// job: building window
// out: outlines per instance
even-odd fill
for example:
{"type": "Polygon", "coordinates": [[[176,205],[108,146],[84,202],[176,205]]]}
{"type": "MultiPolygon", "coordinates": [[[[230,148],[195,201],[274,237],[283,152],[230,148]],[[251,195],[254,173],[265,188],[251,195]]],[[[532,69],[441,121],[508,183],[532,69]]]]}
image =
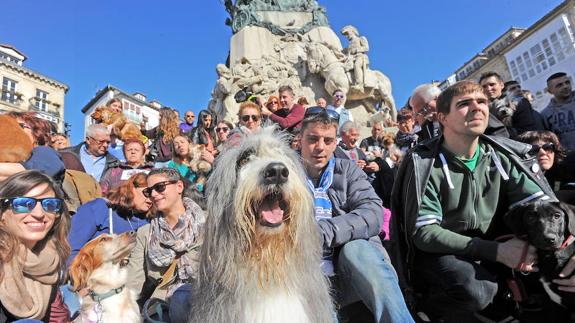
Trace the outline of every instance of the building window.
{"type": "Polygon", "coordinates": [[[563,27],[559,29],[558,33],[562,41],[562,46],[565,50],[566,57],[574,53],[574,45],[569,34],[568,33],[565,27],[563,27]]]}
{"type": "Polygon", "coordinates": [[[550,37],[551,43],[556,54],[558,61],[562,61],[565,57],[563,51],[558,37],[556,33],[552,33],[550,37]]]}
{"type": "Polygon", "coordinates": [[[19,98],[16,93],[17,82],[13,80],[6,77],[3,78],[2,87],[2,91],[1,100],[12,104],[16,104],[16,103],[19,98]]]}
{"type": "Polygon", "coordinates": [[[35,100],[36,98],[35,107],[40,111],[48,112],[48,107],[47,101],[48,93],[39,89],[36,90],[36,95],[35,100]]]}

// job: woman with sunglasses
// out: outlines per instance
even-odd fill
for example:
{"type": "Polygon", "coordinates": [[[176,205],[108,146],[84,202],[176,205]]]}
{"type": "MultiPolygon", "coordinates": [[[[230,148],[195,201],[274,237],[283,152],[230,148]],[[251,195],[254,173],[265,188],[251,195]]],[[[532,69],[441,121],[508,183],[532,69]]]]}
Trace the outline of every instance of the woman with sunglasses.
{"type": "Polygon", "coordinates": [[[557,136],[552,131],[528,131],[521,134],[517,138],[517,140],[533,145],[534,149],[531,151],[536,154],[539,165],[549,183],[555,192],[559,191],[563,182],[566,180],[565,176],[573,172],[563,168],[562,163],[566,156],[565,152],[561,145],[557,136]]]}
{"type": "Polygon", "coordinates": [[[144,300],[152,297],[167,300],[170,305],[170,316],[172,322],[185,322],[186,318],[187,300],[190,290],[192,280],[197,277],[200,243],[200,232],[205,220],[205,215],[201,208],[191,199],[184,196],[185,184],[177,170],[170,168],[153,169],[147,176],[147,188],[143,190],[144,195],[150,198],[155,208],[156,212],[149,225],[144,226],[137,232],[137,243],[132,253],[128,267],[131,279],[130,285],[137,291],[141,291],[140,295],[144,300]],[[157,285],[160,278],[164,284],[157,285]],[[173,273],[166,274],[171,269],[173,273]]]}
{"type": "Polygon", "coordinates": [[[97,198],[79,207],[76,214],[72,218],[70,231],[68,238],[72,251],[67,261],[69,265],[81,248],[88,242],[100,235],[105,233],[112,234],[119,234],[128,231],[135,231],[142,226],[149,223],[149,212],[152,205],[151,201],[143,195],[143,191],[147,186],[145,173],[138,173],[130,177],[108,193],[107,199],[101,198],[97,198]]]}
{"type": "Polygon", "coordinates": [[[265,105],[266,108],[273,113],[274,113],[280,109],[280,101],[278,97],[276,96],[270,96],[268,99],[268,100],[265,105]]]}
{"type": "Polygon", "coordinates": [[[62,192],[49,177],[38,171],[25,171],[11,176],[0,184],[0,318],[5,322],[13,322],[22,319],[33,319],[26,322],[68,322],[69,314],[58,288],[63,279],[67,256],[71,253],[66,237],[68,232],[69,218],[68,212],[62,197],[62,192]]]}
{"type": "Polygon", "coordinates": [[[228,135],[227,144],[233,146],[237,145],[243,136],[256,132],[261,128],[262,120],[261,107],[258,105],[250,101],[246,101],[240,104],[238,115],[239,119],[238,126],[228,135]]]}

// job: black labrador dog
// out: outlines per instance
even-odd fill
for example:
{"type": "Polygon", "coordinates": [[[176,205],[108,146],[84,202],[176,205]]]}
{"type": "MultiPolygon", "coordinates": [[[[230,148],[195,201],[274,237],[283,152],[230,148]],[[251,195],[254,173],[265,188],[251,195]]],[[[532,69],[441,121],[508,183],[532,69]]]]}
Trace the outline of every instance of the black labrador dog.
{"type": "Polygon", "coordinates": [[[552,283],[552,279],[559,278],[558,275],[571,257],[575,254],[575,245],[573,235],[575,235],[575,207],[561,202],[535,201],[517,207],[509,211],[505,216],[505,224],[518,236],[526,235],[529,243],[538,249],[538,265],[541,277],[540,279],[551,300],[568,308],[575,308],[575,293],[564,292],[557,289],[557,285],[552,283]]]}

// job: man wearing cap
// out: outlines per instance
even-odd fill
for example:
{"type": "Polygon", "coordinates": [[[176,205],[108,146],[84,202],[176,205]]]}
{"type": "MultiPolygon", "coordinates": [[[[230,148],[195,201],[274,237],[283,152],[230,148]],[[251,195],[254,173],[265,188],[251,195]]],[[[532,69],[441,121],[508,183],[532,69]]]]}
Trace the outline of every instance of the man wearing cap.
{"type": "Polygon", "coordinates": [[[376,322],[413,322],[398,285],[396,274],[378,236],[383,218],[383,212],[381,201],[368,181],[366,175],[352,160],[335,158],[334,153],[337,146],[336,130],[339,116],[334,111],[316,107],[309,107],[306,112],[302,125],[300,136],[301,155],[309,188],[314,197],[315,213],[324,249],[322,260],[322,270],[335,284],[338,305],[343,307],[361,300],[370,311],[376,322]]]}

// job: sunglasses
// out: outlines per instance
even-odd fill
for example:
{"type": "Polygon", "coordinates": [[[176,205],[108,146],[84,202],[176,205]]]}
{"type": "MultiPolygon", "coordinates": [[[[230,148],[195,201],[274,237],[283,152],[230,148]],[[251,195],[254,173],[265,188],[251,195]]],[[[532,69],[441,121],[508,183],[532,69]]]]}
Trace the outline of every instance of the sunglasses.
{"type": "Polygon", "coordinates": [[[171,180],[173,181],[165,181],[157,183],[150,187],[145,188],[142,192],[143,194],[146,198],[150,198],[152,193],[154,190],[159,193],[163,193],[168,185],[177,183],[179,181],[175,180],[171,180]]]}
{"type": "Polygon", "coordinates": [[[59,198],[54,197],[38,199],[31,197],[15,197],[11,198],[7,198],[2,201],[3,210],[10,203],[13,213],[21,214],[28,213],[32,212],[38,202],[40,202],[42,209],[46,212],[55,214],[60,215],[63,209],[63,200],[59,198]]]}
{"type": "Polygon", "coordinates": [[[542,145],[532,145],[534,151],[538,151],[541,149],[542,149],[547,152],[555,152],[555,145],[552,143],[546,143],[542,145]]]}
{"type": "Polygon", "coordinates": [[[240,117],[243,122],[248,122],[250,119],[255,122],[259,121],[260,117],[261,116],[253,115],[243,115],[240,117]]]}
{"type": "Polygon", "coordinates": [[[229,130],[229,128],[227,127],[223,127],[219,128],[215,128],[215,131],[218,132],[228,132],[229,130]]]}
{"type": "Polygon", "coordinates": [[[345,98],[344,97],[343,95],[334,95],[334,98],[341,99],[345,98]]]}
{"type": "Polygon", "coordinates": [[[278,101],[270,101],[268,104],[268,105],[273,104],[278,104],[278,101]]]}
{"type": "Polygon", "coordinates": [[[315,106],[317,107],[309,107],[306,111],[304,115],[304,119],[309,118],[311,118],[319,115],[322,114],[326,116],[330,119],[336,122],[339,122],[340,115],[335,111],[330,109],[325,109],[321,107],[315,106]]]}

